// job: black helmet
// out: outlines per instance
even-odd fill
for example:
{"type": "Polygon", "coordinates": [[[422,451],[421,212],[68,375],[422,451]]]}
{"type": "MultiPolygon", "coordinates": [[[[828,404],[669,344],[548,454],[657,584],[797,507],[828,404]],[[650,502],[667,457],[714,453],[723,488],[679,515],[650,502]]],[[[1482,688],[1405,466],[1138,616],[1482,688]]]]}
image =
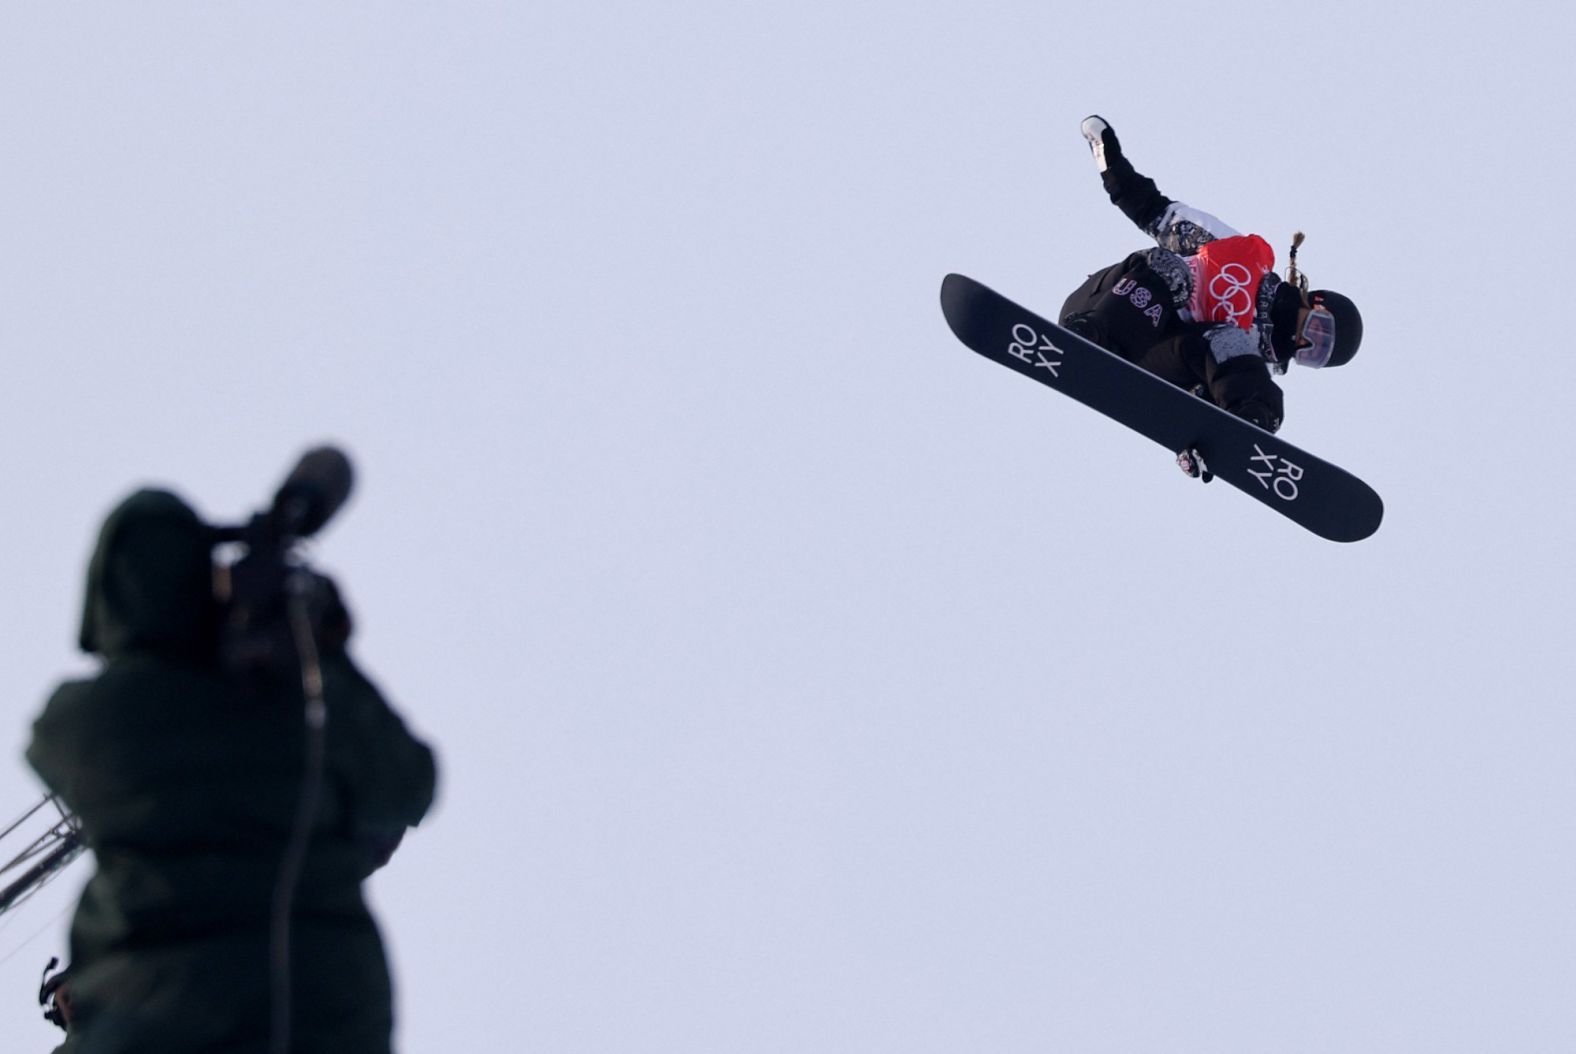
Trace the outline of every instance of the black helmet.
{"type": "Polygon", "coordinates": [[[1354,302],[1344,295],[1328,290],[1312,290],[1308,296],[1314,306],[1320,306],[1329,311],[1335,322],[1335,338],[1334,349],[1325,365],[1329,367],[1344,365],[1355,355],[1361,343],[1363,328],[1361,316],[1354,302]]]}
{"type": "Polygon", "coordinates": [[[1344,365],[1355,355],[1362,338],[1362,321],[1355,304],[1344,295],[1327,290],[1301,291],[1293,281],[1282,281],[1274,290],[1271,309],[1272,359],[1278,372],[1283,372],[1293,361],[1310,368],[1344,365]]]}

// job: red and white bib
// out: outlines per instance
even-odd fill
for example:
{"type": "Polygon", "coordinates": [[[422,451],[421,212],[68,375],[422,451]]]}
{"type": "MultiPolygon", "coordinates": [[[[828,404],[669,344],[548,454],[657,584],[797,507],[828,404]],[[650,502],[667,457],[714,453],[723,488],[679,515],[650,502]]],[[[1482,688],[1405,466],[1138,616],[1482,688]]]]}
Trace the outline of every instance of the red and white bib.
{"type": "Polygon", "coordinates": [[[1185,258],[1193,275],[1193,288],[1188,307],[1192,318],[1199,321],[1234,323],[1247,331],[1254,323],[1258,289],[1263,277],[1274,269],[1274,251],[1266,241],[1257,235],[1238,235],[1207,242],[1195,256],[1185,258]]]}

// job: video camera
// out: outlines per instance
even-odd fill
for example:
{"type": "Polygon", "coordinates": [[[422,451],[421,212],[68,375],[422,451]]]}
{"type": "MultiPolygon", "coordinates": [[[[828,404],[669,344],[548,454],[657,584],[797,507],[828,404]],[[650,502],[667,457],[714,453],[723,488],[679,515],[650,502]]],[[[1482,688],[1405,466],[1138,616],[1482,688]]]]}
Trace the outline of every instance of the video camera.
{"type": "Polygon", "coordinates": [[[214,544],[238,543],[245,552],[228,567],[228,591],[220,640],[220,660],[233,672],[295,674],[302,668],[303,647],[313,647],[318,654],[343,646],[350,636],[350,618],[331,580],[311,570],[299,552],[300,543],[320,530],[348,499],[354,478],[349,459],[335,447],[321,446],[306,452],[278,489],[270,506],[241,526],[212,528],[214,544]],[[300,636],[310,629],[310,643],[300,636]]]}

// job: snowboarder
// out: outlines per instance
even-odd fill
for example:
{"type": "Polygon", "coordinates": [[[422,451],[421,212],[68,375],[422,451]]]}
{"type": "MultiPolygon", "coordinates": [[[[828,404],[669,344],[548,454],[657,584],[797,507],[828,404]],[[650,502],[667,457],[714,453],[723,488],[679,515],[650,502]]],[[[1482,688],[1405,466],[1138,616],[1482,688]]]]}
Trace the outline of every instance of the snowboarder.
{"type": "MultiPolygon", "coordinates": [[[[72,921],[68,1038],[61,1051],[262,1052],[270,1041],[270,923],[282,856],[299,798],[303,728],[301,685],[241,675],[220,662],[218,645],[222,608],[214,593],[213,530],[170,492],[142,489],[107,517],[88,571],[80,647],[105,661],[97,676],[58,687],[35,725],[26,758],[77,817],[97,864],[72,921]]],[[[341,607],[329,620],[338,636],[320,642],[326,738],[326,776],[289,917],[290,1050],[296,1054],[388,1054],[392,1025],[392,995],[383,946],[360,887],[431,805],[436,771],[431,750],[412,735],[346,653],[350,622],[341,607]]]]}
{"type": "MultiPolygon", "coordinates": [[[[1274,249],[1259,235],[1241,235],[1216,217],[1168,198],[1124,156],[1113,129],[1102,117],[1090,115],[1081,124],[1112,202],[1158,244],[1093,274],[1064,302],[1060,324],[1175,384],[1211,399],[1214,403],[1272,433],[1279,429],[1283,416],[1283,394],[1270,375],[1283,373],[1292,362],[1313,368],[1344,365],[1355,355],[1362,337],[1362,320],[1351,299],[1330,290],[1310,290],[1295,264],[1301,233],[1294,238],[1286,281],[1274,274],[1274,249]]],[[[1196,452],[1182,450],[1177,461],[1188,475],[1210,477],[1196,452]]]]}

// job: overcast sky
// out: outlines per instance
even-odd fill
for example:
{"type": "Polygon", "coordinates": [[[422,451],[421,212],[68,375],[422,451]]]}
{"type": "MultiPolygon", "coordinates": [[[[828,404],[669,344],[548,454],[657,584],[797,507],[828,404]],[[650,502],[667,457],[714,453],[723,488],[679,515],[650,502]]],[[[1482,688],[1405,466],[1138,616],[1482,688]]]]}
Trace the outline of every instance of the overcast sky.
{"type": "MultiPolygon", "coordinates": [[[[0,812],[20,812],[41,790],[20,756],[47,690],[91,668],[73,649],[82,575],[98,521],[134,485],[172,485],[214,521],[246,516],[310,443],[341,441],[361,472],[357,496],[316,548],[360,618],[356,654],[442,759],[441,804],[371,885],[397,974],[400,1049],[584,1052],[1561,1051],[1576,1049],[1576,951],[1569,450],[1576,369],[1566,343],[1573,18],[1546,1],[1430,10],[1383,4],[533,3],[25,4],[0,11],[0,456],[5,492],[0,812]],[[1321,541],[1227,486],[1186,480],[1163,449],[963,348],[936,303],[942,275],[961,270],[1046,315],[1088,274],[1146,243],[1104,196],[1077,124],[1099,111],[1163,191],[1284,248],[1303,229],[1306,273],[1363,306],[1364,351],[1349,367],[1287,377],[1286,438],[1368,480],[1387,502],[1379,534],[1351,546],[1321,541]]],[[[91,867],[88,860],[0,925],[0,1050],[49,1050],[32,995],[91,867]]]]}

